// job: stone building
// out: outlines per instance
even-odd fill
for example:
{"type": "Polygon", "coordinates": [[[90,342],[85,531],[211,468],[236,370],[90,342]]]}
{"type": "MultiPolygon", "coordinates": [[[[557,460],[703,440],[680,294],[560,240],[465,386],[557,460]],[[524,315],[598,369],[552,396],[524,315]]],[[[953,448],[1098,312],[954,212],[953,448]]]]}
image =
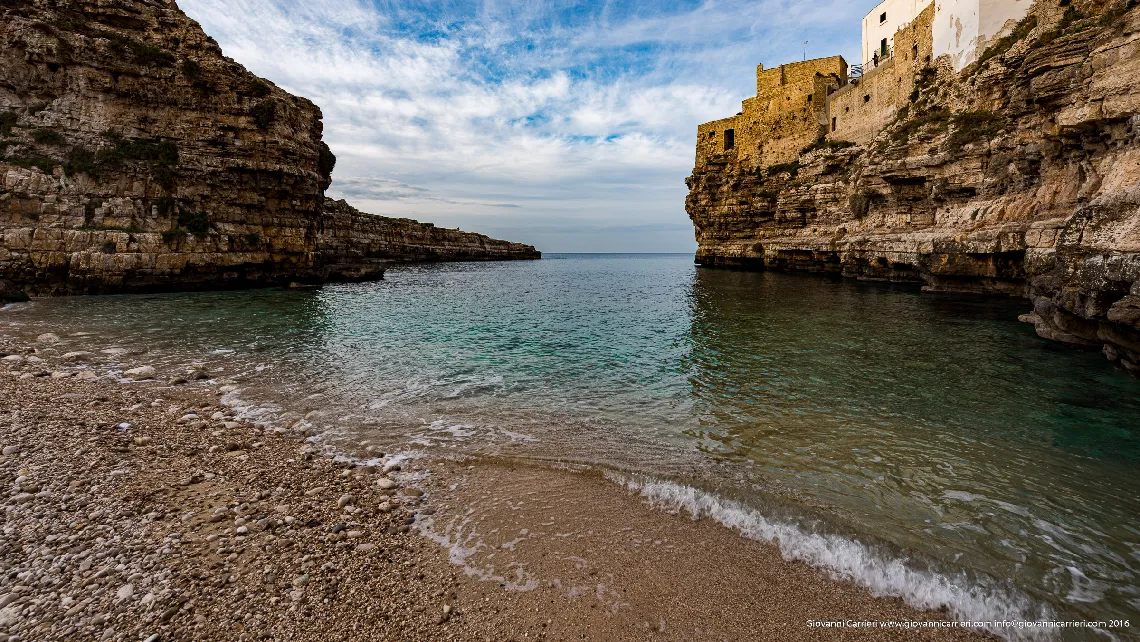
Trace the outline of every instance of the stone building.
{"type": "Polygon", "coordinates": [[[771,69],[757,66],[757,96],[746,99],[737,115],[699,125],[695,163],[699,169],[711,160],[736,160],[758,168],[794,161],[802,149],[823,138],[867,144],[908,104],[916,86],[940,59],[956,72],[973,62],[988,45],[1011,30],[1028,11],[1033,0],[884,0],[863,18],[862,77],[848,78],[848,64],[840,55],[787,64],[771,69]]]}
{"type": "Polygon", "coordinates": [[[878,66],[868,66],[862,77],[834,92],[829,101],[831,119],[829,125],[829,138],[864,144],[871,141],[879,131],[895,118],[898,108],[909,103],[917,78],[921,77],[922,70],[931,65],[933,56],[932,29],[935,7],[932,3],[894,33],[888,40],[891,44],[888,57],[880,58],[878,66]]]}
{"type": "Polygon", "coordinates": [[[876,53],[880,60],[889,58],[894,48],[894,38],[896,33],[911,23],[926,8],[931,4],[931,0],[884,0],[867,14],[862,21],[862,63],[866,71],[873,67],[876,53]]]}
{"type": "Polygon", "coordinates": [[[753,166],[764,167],[794,160],[799,151],[826,133],[828,120],[828,95],[847,83],[847,63],[840,55],[782,65],[772,69],[757,68],[757,95],[743,101],[741,111],[735,116],[703,124],[698,127],[697,165],[701,166],[715,155],[747,162],[753,166]]]}

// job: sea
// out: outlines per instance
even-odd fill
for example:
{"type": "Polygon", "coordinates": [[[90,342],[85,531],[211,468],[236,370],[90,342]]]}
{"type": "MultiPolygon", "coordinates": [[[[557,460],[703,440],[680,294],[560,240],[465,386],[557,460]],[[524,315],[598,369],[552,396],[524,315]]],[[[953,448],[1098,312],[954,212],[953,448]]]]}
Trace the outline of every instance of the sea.
{"type": "MultiPolygon", "coordinates": [[[[1114,368],[1103,356],[1042,339],[1016,317],[1031,310],[1027,300],[924,293],[915,287],[771,272],[728,271],[695,266],[692,255],[552,254],[539,261],[402,265],[392,268],[382,281],[298,289],[60,298],[7,306],[0,313],[0,332],[31,338],[48,331],[93,349],[127,348],[119,368],[147,364],[169,374],[203,367],[212,378],[237,381],[250,416],[304,416],[315,440],[348,452],[364,443],[406,456],[481,456],[593,467],[659,506],[719,522],[747,537],[775,543],[785,554],[923,608],[942,608],[959,620],[1140,621],[1140,381],[1114,368]]],[[[1127,639],[1135,628],[1039,635],[1078,639],[1127,639]]]]}

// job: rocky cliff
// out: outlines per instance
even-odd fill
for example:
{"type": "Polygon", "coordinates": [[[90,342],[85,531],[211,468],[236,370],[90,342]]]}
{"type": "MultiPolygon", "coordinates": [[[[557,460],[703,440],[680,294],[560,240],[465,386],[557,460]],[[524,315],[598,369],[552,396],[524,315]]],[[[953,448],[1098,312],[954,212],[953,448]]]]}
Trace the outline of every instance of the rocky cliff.
{"type": "Polygon", "coordinates": [[[336,159],[322,140],[321,110],[311,102],[284,91],[223,56],[218,44],[169,0],[0,0],[0,277],[36,295],[248,286],[368,278],[381,274],[385,263],[394,260],[457,260],[538,258],[534,248],[410,221],[362,214],[340,202],[326,208],[326,190],[336,159]]]}
{"type": "Polygon", "coordinates": [[[1140,81],[1140,11],[1135,0],[1115,2],[1054,2],[1039,1],[1013,33],[993,44],[978,63],[956,75],[945,62],[921,70],[909,103],[900,109],[897,118],[866,147],[827,139],[805,149],[796,162],[764,168],[750,167],[724,157],[696,170],[688,180],[687,210],[696,227],[699,264],[836,273],[855,278],[921,283],[928,290],[1010,294],[1030,298],[1033,311],[1023,317],[1044,337],[1102,351],[1121,367],[1140,375],[1140,81]]]}

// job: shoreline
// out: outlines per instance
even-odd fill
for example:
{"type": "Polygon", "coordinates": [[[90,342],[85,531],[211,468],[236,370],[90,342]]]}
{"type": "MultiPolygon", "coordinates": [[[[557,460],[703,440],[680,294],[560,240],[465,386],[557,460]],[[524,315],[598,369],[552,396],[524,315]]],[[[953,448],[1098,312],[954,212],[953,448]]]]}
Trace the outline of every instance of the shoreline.
{"type": "MultiPolygon", "coordinates": [[[[101,357],[80,351],[72,340],[65,354],[52,347],[53,338],[24,346],[0,336],[0,386],[9,402],[0,407],[5,451],[0,466],[10,484],[2,556],[8,569],[0,587],[0,632],[11,641],[38,639],[328,639],[692,639],[724,639],[758,635],[766,639],[830,639],[835,631],[807,627],[808,620],[942,620],[943,612],[923,612],[800,562],[785,560],[775,544],[747,539],[709,519],[689,520],[660,510],[594,472],[466,458],[383,459],[355,463],[325,456],[305,436],[242,419],[221,400],[234,386],[190,371],[171,382],[126,380],[99,374],[90,365],[101,357]]],[[[874,639],[926,639],[929,630],[875,630],[874,639]]],[[[940,639],[982,639],[976,631],[942,629],[940,639]]]]}

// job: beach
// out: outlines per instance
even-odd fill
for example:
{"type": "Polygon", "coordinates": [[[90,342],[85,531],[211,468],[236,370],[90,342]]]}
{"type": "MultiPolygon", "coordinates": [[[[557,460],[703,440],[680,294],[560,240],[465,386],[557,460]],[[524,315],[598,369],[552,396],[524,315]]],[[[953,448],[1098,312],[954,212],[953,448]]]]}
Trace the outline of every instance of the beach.
{"type": "MultiPolygon", "coordinates": [[[[929,639],[930,630],[833,630],[809,626],[810,621],[905,621],[942,619],[942,613],[922,612],[798,562],[784,560],[775,545],[747,540],[713,522],[671,515],[585,468],[552,467],[464,457],[405,460],[380,455],[368,461],[331,457],[299,433],[239,419],[222,399],[240,383],[141,371],[138,381],[104,368],[105,355],[78,350],[74,340],[62,354],[49,336],[34,344],[3,343],[0,372],[3,454],[0,467],[8,484],[2,558],[0,633],[7,642],[18,640],[397,639],[835,639],[836,635],[884,639],[929,639]]],[[[979,634],[945,628],[938,637],[963,640],[979,634]]]]}

